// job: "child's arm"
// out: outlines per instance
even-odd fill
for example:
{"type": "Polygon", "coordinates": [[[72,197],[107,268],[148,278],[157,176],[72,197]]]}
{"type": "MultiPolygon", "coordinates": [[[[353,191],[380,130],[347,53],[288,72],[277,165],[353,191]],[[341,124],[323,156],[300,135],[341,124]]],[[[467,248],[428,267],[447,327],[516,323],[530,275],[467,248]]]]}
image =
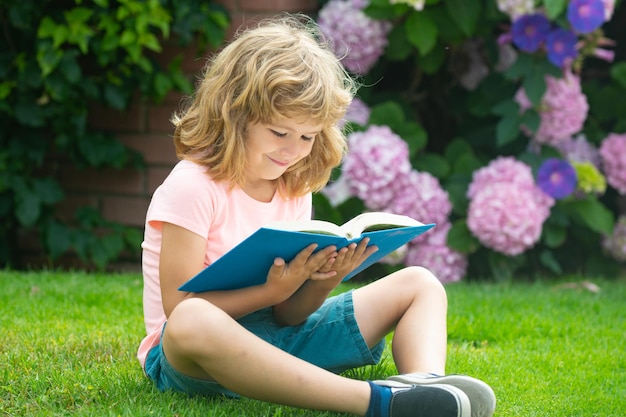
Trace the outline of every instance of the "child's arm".
{"type": "Polygon", "coordinates": [[[258,310],[282,302],[293,294],[312,273],[320,267],[328,256],[334,252],[333,248],[326,248],[312,255],[314,246],[304,249],[290,264],[274,265],[268,273],[268,282],[262,285],[227,291],[215,291],[200,293],[191,293],[179,291],[178,287],[203,269],[206,249],[206,239],[184,228],[168,223],[162,223],[162,241],[159,270],[163,305],[166,316],[182,301],[186,298],[197,297],[205,299],[223,310],[234,318],[238,318],[258,310]]]}

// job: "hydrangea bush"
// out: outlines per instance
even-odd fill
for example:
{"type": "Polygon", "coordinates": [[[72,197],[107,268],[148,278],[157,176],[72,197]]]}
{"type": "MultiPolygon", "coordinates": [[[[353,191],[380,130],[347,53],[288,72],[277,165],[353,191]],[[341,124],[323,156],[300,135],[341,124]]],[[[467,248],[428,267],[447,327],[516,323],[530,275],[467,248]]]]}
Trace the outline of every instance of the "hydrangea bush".
{"type": "Polygon", "coordinates": [[[435,222],[438,226],[383,260],[378,266],[388,270],[404,265],[422,265],[432,270],[444,283],[468,279],[502,279],[573,272],[612,276],[622,271],[626,263],[625,229],[626,203],[626,58],[619,40],[626,39],[626,2],[611,0],[487,0],[467,2],[463,0],[329,0],[321,6],[318,19],[347,70],[360,80],[362,86],[342,124],[348,136],[349,150],[333,180],[316,200],[316,214],[341,223],[363,210],[379,210],[408,215],[424,222],[435,222]]]}

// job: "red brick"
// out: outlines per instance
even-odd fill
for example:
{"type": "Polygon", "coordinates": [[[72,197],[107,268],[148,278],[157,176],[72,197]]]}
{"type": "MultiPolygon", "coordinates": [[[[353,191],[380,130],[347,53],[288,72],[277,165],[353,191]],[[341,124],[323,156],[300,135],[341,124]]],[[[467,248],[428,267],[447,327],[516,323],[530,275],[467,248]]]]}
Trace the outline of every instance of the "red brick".
{"type": "Polygon", "coordinates": [[[98,104],[90,105],[88,123],[90,127],[106,131],[119,132],[140,132],[145,131],[145,107],[138,97],[136,98],[126,110],[118,110],[105,107],[98,104]]]}
{"type": "Polygon", "coordinates": [[[147,191],[150,196],[153,194],[157,187],[161,185],[172,169],[175,166],[173,165],[169,167],[149,167],[146,174],[147,178],[147,191]]]}
{"type": "Polygon", "coordinates": [[[149,134],[129,135],[119,136],[119,140],[125,145],[143,155],[145,163],[149,165],[156,164],[168,164],[172,165],[178,160],[176,156],[172,136],[173,130],[168,134],[149,134]]]}
{"type": "Polygon", "coordinates": [[[180,105],[177,103],[168,103],[170,102],[157,105],[153,105],[148,108],[147,122],[147,128],[148,132],[154,132],[173,133],[174,127],[170,121],[170,119],[174,113],[180,109],[180,105]]]}
{"type": "Polygon", "coordinates": [[[121,223],[125,225],[134,226],[144,226],[146,214],[150,199],[142,197],[129,197],[105,196],[102,200],[102,214],[105,219],[121,223]]]}
{"type": "Polygon", "coordinates": [[[182,72],[188,74],[198,74],[202,69],[206,61],[206,56],[209,51],[201,50],[198,41],[194,41],[188,45],[181,46],[178,39],[175,38],[162,41],[163,50],[159,54],[154,54],[154,58],[159,62],[161,66],[165,69],[172,63],[175,58],[182,57],[181,68],[182,72]]]}
{"type": "Polygon", "coordinates": [[[144,177],[142,172],[132,168],[118,169],[111,168],[99,169],[89,168],[81,170],[71,166],[64,166],[60,171],[60,181],[62,185],[71,191],[78,191],[98,193],[101,192],[107,193],[107,192],[131,194],[142,194],[144,191],[144,177]]]}

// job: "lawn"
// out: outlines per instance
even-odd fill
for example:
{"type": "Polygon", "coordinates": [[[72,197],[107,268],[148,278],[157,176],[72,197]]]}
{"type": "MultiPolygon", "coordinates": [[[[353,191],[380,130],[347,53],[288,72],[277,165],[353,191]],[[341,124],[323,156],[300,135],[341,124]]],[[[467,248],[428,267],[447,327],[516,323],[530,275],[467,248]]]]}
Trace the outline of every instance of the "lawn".
{"type": "MultiPolygon", "coordinates": [[[[143,331],[141,300],[141,277],[137,274],[98,274],[49,272],[21,273],[0,271],[0,414],[6,416],[80,415],[89,416],[340,416],[333,413],[321,413],[272,405],[245,399],[232,401],[191,398],[175,393],[158,393],[143,376],[134,355],[143,331]]],[[[582,287],[583,278],[572,277],[558,282],[480,284],[464,283],[449,285],[449,349],[448,372],[471,374],[486,380],[493,386],[498,398],[497,416],[607,416],[626,416],[626,280],[593,282],[599,286],[598,293],[582,287]]],[[[382,364],[351,374],[359,378],[385,377],[396,370],[387,356],[382,364]]]]}

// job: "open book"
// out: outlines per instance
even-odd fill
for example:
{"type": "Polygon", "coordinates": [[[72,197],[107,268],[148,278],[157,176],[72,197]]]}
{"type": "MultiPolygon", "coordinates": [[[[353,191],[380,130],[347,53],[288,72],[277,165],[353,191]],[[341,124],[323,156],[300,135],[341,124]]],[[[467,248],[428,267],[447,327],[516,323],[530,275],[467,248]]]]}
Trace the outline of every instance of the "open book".
{"type": "Polygon", "coordinates": [[[181,291],[197,292],[243,288],[264,283],[275,258],[279,257],[289,262],[303,249],[313,243],[317,243],[318,250],[334,244],[338,250],[367,236],[370,240],[369,245],[376,245],[379,249],[343,280],[349,279],[418,236],[435,226],[434,224],[425,224],[406,216],[383,212],[368,212],[357,216],[340,226],[326,221],[317,220],[282,222],[271,223],[259,229],[180,287],[181,291]]]}

